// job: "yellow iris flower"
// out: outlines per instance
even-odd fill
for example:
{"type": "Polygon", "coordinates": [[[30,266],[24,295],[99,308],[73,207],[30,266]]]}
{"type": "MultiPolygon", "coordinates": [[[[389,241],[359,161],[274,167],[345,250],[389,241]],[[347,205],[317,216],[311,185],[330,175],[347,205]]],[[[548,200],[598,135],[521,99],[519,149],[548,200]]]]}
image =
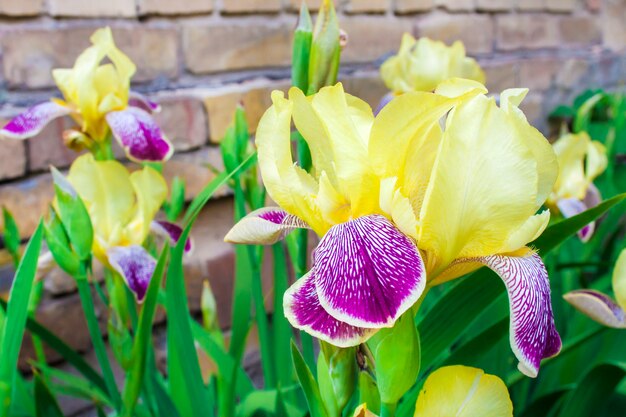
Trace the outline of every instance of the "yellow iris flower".
{"type": "Polygon", "coordinates": [[[393,93],[398,94],[414,91],[433,91],[442,82],[448,79],[457,77],[469,79],[485,83],[485,73],[474,59],[466,56],[464,45],[459,41],[454,42],[450,47],[441,42],[425,38],[416,39],[406,32],[403,37],[398,54],[391,57],[384,62],[380,70],[382,78],[386,85],[393,93]]]}

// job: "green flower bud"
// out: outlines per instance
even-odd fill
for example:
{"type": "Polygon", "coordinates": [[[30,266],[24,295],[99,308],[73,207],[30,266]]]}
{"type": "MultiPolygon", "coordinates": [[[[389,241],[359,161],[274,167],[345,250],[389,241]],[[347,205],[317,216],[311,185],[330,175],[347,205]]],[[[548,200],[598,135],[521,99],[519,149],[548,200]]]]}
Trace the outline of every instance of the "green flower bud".
{"type": "MultiPolygon", "coordinates": [[[[320,382],[320,391],[323,397],[327,397],[329,403],[332,407],[327,407],[330,416],[340,416],[343,410],[348,403],[356,387],[357,371],[356,348],[339,348],[324,342],[320,342],[321,352],[318,361],[318,378],[320,382]],[[337,413],[331,412],[333,406],[337,413]]],[[[327,404],[326,398],[324,403],[327,404]]]]}
{"type": "Polygon", "coordinates": [[[201,310],[203,322],[204,327],[209,331],[219,330],[219,323],[217,315],[217,308],[216,301],[210,286],[209,282],[205,280],[203,283],[203,290],[201,296],[201,310]]]}
{"type": "Polygon", "coordinates": [[[367,404],[367,409],[376,415],[380,415],[380,397],[376,383],[368,371],[360,371],[358,380],[359,386],[359,404],[367,404]]]}
{"type": "Polygon", "coordinates": [[[340,31],[336,14],[332,0],[324,0],[319,12],[316,22],[312,40],[309,70],[308,94],[312,94],[318,91],[321,87],[335,84],[337,77],[339,66],[341,49],[340,42],[340,31]]]}
{"type": "Polygon", "coordinates": [[[293,43],[292,66],[292,85],[307,93],[308,88],[309,70],[312,38],[313,36],[313,27],[311,17],[305,2],[303,0],[300,10],[299,20],[294,35],[293,43]]]}
{"type": "Polygon", "coordinates": [[[49,249],[56,263],[66,272],[70,275],[74,276],[78,273],[80,261],[76,254],[72,251],[67,234],[59,217],[54,209],[50,206],[50,212],[48,221],[44,226],[44,235],[49,249]]]}

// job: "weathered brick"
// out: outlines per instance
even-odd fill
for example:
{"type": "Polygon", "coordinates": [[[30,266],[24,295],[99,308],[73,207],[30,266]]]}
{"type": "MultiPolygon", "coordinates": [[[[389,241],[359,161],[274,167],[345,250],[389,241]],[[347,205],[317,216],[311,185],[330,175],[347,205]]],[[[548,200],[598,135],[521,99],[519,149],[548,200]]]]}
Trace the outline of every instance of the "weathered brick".
{"type": "Polygon", "coordinates": [[[28,149],[29,171],[36,172],[47,171],[51,165],[60,168],[68,167],[78,154],[66,147],[62,138],[62,134],[64,130],[76,126],[74,122],[69,118],[60,118],[53,121],[36,136],[28,140],[28,149]]]}
{"type": "Polygon", "coordinates": [[[520,108],[524,113],[529,122],[533,125],[541,129],[545,123],[545,115],[543,105],[543,96],[539,94],[535,94],[529,93],[521,103],[520,108]]]}
{"type": "Polygon", "coordinates": [[[531,49],[555,47],[559,45],[559,38],[556,18],[552,16],[540,15],[521,14],[519,15],[502,15],[497,17],[496,26],[497,48],[501,50],[531,49]]]}
{"type": "MultiPolygon", "coordinates": [[[[19,177],[25,174],[26,170],[26,155],[25,142],[18,140],[6,140],[0,139],[0,180],[5,180],[19,177]]],[[[3,126],[11,119],[2,117],[0,120],[0,126],[3,126]]]]}
{"type": "Polygon", "coordinates": [[[420,36],[424,36],[443,41],[450,44],[457,40],[463,41],[467,52],[471,54],[484,53],[492,52],[494,31],[492,18],[486,15],[464,14],[433,14],[426,17],[417,23],[417,31],[420,36]]]}
{"type": "Polygon", "coordinates": [[[241,14],[246,13],[259,13],[278,12],[281,8],[281,0],[223,0],[222,11],[225,13],[241,14]]]}
{"type": "Polygon", "coordinates": [[[53,16],[90,17],[134,17],[136,14],[135,0],[118,0],[96,1],[72,0],[48,0],[49,13],[53,16]]]}
{"type": "Polygon", "coordinates": [[[222,139],[228,127],[232,122],[235,110],[239,103],[243,104],[251,134],[255,131],[259,120],[263,114],[271,104],[271,91],[275,89],[286,91],[289,86],[285,83],[277,83],[273,84],[261,83],[253,83],[252,85],[231,87],[209,92],[205,96],[204,102],[209,121],[209,132],[210,142],[219,143],[222,139]]]}
{"type": "Polygon", "coordinates": [[[567,89],[574,87],[578,88],[580,82],[588,72],[589,68],[589,64],[586,60],[573,58],[566,61],[561,65],[556,76],[556,86],[567,89]]]}
{"type": "Polygon", "coordinates": [[[170,96],[156,97],[162,108],[161,113],[157,113],[153,116],[163,131],[172,142],[176,151],[184,151],[204,145],[207,141],[208,136],[207,131],[207,123],[202,102],[196,98],[180,95],[170,96]]]}
{"type": "Polygon", "coordinates": [[[31,16],[39,14],[44,11],[44,0],[0,0],[0,15],[17,16],[31,16]]]}
{"type": "Polygon", "coordinates": [[[388,91],[379,75],[377,73],[373,74],[355,74],[345,78],[344,77],[340,78],[346,92],[366,101],[374,109],[377,107],[381,99],[388,91]]]}
{"type": "Polygon", "coordinates": [[[548,58],[536,58],[533,59],[522,61],[520,68],[520,85],[531,90],[545,90],[551,87],[554,77],[562,64],[559,60],[548,58]]]}
{"type": "Polygon", "coordinates": [[[517,0],[516,3],[516,7],[518,10],[525,11],[535,11],[542,10],[545,8],[545,4],[546,0],[517,0]]]}
{"type": "MultiPolygon", "coordinates": [[[[296,12],[299,11],[303,0],[288,0],[288,2],[287,6],[288,10],[292,12],[296,12]]],[[[306,2],[307,8],[311,11],[317,11],[321,2],[320,0],[304,0],[305,4],[306,2]]]]}
{"type": "Polygon", "coordinates": [[[243,19],[226,23],[205,22],[201,24],[191,24],[183,27],[183,41],[185,65],[192,73],[206,73],[251,68],[285,66],[289,64],[291,52],[291,37],[294,23],[243,19]]]}
{"type": "Polygon", "coordinates": [[[500,12],[510,10],[513,6],[513,0],[476,0],[476,8],[479,10],[500,12]]]}
{"type": "Polygon", "coordinates": [[[626,49],[626,25],[623,23],[626,22],[626,1],[620,0],[605,0],[602,9],[602,22],[603,44],[610,49],[614,51],[624,52],[626,49]]]}
{"type": "Polygon", "coordinates": [[[601,10],[602,2],[602,0],[586,0],[585,3],[588,10],[592,12],[597,12],[601,10]]]}
{"type": "Polygon", "coordinates": [[[395,5],[395,11],[400,14],[418,12],[425,12],[431,10],[434,6],[434,0],[396,0],[395,5]]]}
{"type": "Polygon", "coordinates": [[[346,12],[351,13],[383,13],[388,9],[390,1],[388,0],[350,0],[346,6],[346,12]]]}
{"type": "Polygon", "coordinates": [[[559,22],[559,27],[561,43],[570,46],[582,46],[596,44],[602,42],[602,33],[597,20],[590,16],[563,16],[559,22]]]}
{"type": "Polygon", "coordinates": [[[518,63],[514,61],[506,61],[504,62],[493,62],[482,66],[486,76],[486,86],[491,93],[498,93],[508,88],[512,88],[524,85],[518,81],[518,63]]]}
{"type": "Polygon", "coordinates": [[[213,0],[186,0],[183,2],[179,2],[168,0],[138,0],[138,9],[140,14],[173,15],[183,15],[209,13],[213,10],[213,0]]]}
{"type": "Polygon", "coordinates": [[[403,19],[391,19],[385,16],[355,16],[341,20],[340,25],[348,34],[348,43],[342,53],[342,62],[365,62],[374,60],[379,58],[385,54],[397,51],[403,33],[411,31],[411,22],[403,19]],[[386,35],[381,36],[382,32],[386,35]]]}
{"type": "Polygon", "coordinates": [[[576,6],[576,0],[546,0],[546,7],[549,11],[562,12],[570,12],[574,10],[576,6]]]}
{"type": "Polygon", "coordinates": [[[474,0],[435,0],[435,6],[442,7],[450,11],[469,11],[473,10],[475,6],[474,4],[474,0]]]}
{"type": "MultiPolygon", "coordinates": [[[[0,45],[3,50],[3,67],[4,77],[11,86],[25,85],[30,88],[38,88],[54,85],[51,73],[52,68],[71,67],[78,56],[89,44],[89,37],[98,27],[79,27],[40,29],[19,28],[7,30],[0,38],[0,45]]],[[[139,27],[124,27],[112,27],[117,45],[137,64],[137,72],[133,80],[138,81],[150,80],[159,76],[174,77],[178,71],[178,37],[175,28],[139,27]]]]}
{"type": "MultiPolygon", "coordinates": [[[[49,205],[53,198],[54,193],[50,174],[43,174],[16,182],[0,185],[0,200],[5,207],[10,211],[15,214],[15,219],[21,234],[25,237],[30,236],[35,230],[41,216],[47,212],[49,205]]],[[[0,231],[2,228],[2,220],[0,217],[0,231]]]]}

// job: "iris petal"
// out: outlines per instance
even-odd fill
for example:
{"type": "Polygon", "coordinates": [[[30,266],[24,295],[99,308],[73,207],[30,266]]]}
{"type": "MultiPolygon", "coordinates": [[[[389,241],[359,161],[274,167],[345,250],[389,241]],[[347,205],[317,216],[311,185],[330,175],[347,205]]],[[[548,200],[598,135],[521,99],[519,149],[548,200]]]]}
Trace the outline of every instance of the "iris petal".
{"type": "Polygon", "coordinates": [[[111,112],[106,115],[106,120],[113,134],[125,150],[130,159],[137,161],[164,161],[170,158],[173,152],[173,147],[156,123],[148,113],[138,108],[133,107],[129,107],[124,110],[111,112]]]}
{"type": "Polygon", "coordinates": [[[332,227],[321,240],[314,254],[314,269],[316,277],[316,286],[321,305],[335,318],[355,326],[371,328],[391,327],[397,318],[414,304],[420,296],[425,286],[425,269],[419,252],[412,240],[400,232],[391,222],[381,215],[370,215],[361,217],[332,227]]]}
{"type": "Polygon", "coordinates": [[[149,100],[146,96],[140,93],[133,91],[129,91],[128,105],[131,106],[136,107],[145,111],[149,113],[153,113],[160,112],[161,108],[159,103],[149,100]]]}
{"type": "Polygon", "coordinates": [[[602,325],[614,328],[626,328],[626,322],[624,310],[608,296],[600,292],[592,290],[577,290],[564,294],[564,299],[578,310],[602,325]]]}
{"type": "Polygon", "coordinates": [[[290,232],[298,228],[308,228],[307,224],[296,216],[292,215],[277,207],[266,207],[254,211],[250,213],[242,219],[229,231],[224,240],[229,243],[252,244],[272,244],[281,240],[290,232]]]}
{"type": "MultiPolygon", "coordinates": [[[[577,215],[587,210],[588,208],[585,203],[575,198],[568,198],[566,199],[561,199],[557,201],[557,206],[562,215],[567,218],[577,215]]],[[[578,236],[583,242],[587,242],[592,236],[595,229],[595,222],[591,222],[585,226],[577,232],[578,236]]]]}
{"type": "Polygon", "coordinates": [[[376,330],[355,327],[337,320],[327,312],[321,305],[317,295],[314,272],[311,271],[294,283],[284,294],[284,309],[286,317],[294,327],[305,331],[313,336],[339,347],[346,347],[355,346],[366,341],[376,330]]]}
{"type": "MultiPolygon", "coordinates": [[[[152,221],[151,226],[151,231],[159,235],[169,239],[172,245],[175,245],[178,241],[183,231],[181,227],[173,223],[166,221],[152,221]]],[[[184,252],[187,254],[191,252],[192,248],[192,242],[191,238],[187,238],[185,243],[184,252]]]]}
{"type": "Polygon", "coordinates": [[[108,260],[112,267],[122,276],[129,288],[134,294],[139,303],[143,302],[150,281],[156,265],[156,261],[142,246],[136,245],[122,247],[112,247],[107,250],[108,260]]]}
{"type": "Polygon", "coordinates": [[[51,101],[38,104],[28,109],[14,118],[0,130],[0,138],[19,139],[24,139],[32,137],[38,134],[49,123],[54,119],[72,113],[71,109],[56,102],[51,101]]]}

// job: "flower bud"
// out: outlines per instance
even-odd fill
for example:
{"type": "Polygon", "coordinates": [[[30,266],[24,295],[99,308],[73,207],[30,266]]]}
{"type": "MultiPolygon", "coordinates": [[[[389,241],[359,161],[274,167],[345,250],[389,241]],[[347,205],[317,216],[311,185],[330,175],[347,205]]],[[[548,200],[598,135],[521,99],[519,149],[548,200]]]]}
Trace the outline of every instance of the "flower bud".
{"type": "Polygon", "coordinates": [[[336,14],[332,0],[324,0],[318,15],[315,26],[311,48],[311,53],[309,67],[309,73],[308,94],[316,93],[322,87],[335,84],[337,77],[339,65],[341,49],[340,42],[340,31],[336,14]]]}
{"type": "Polygon", "coordinates": [[[318,376],[320,387],[320,392],[325,400],[324,403],[330,405],[336,409],[337,413],[330,412],[329,415],[341,415],[342,411],[348,403],[355,389],[357,376],[356,348],[339,348],[326,342],[320,342],[321,351],[318,361],[318,376]]]}
{"type": "Polygon", "coordinates": [[[202,314],[203,324],[206,329],[210,331],[217,330],[219,329],[219,324],[217,314],[217,308],[216,301],[209,283],[206,279],[203,283],[203,290],[201,296],[201,310],[202,314]]]}
{"type": "Polygon", "coordinates": [[[46,241],[49,249],[55,261],[64,271],[73,276],[77,274],[79,270],[79,260],[76,254],[72,251],[67,234],[56,211],[51,207],[48,221],[44,226],[44,232],[46,241]]]}
{"type": "Polygon", "coordinates": [[[294,35],[293,43],[292,66],[292,85],[305,92],[307,91],[308,87],[309,70],[311,47],[313,32],[313,27],[311,18],[305,2],[303,1],[301,7],[297,26],[294,35]]]}

